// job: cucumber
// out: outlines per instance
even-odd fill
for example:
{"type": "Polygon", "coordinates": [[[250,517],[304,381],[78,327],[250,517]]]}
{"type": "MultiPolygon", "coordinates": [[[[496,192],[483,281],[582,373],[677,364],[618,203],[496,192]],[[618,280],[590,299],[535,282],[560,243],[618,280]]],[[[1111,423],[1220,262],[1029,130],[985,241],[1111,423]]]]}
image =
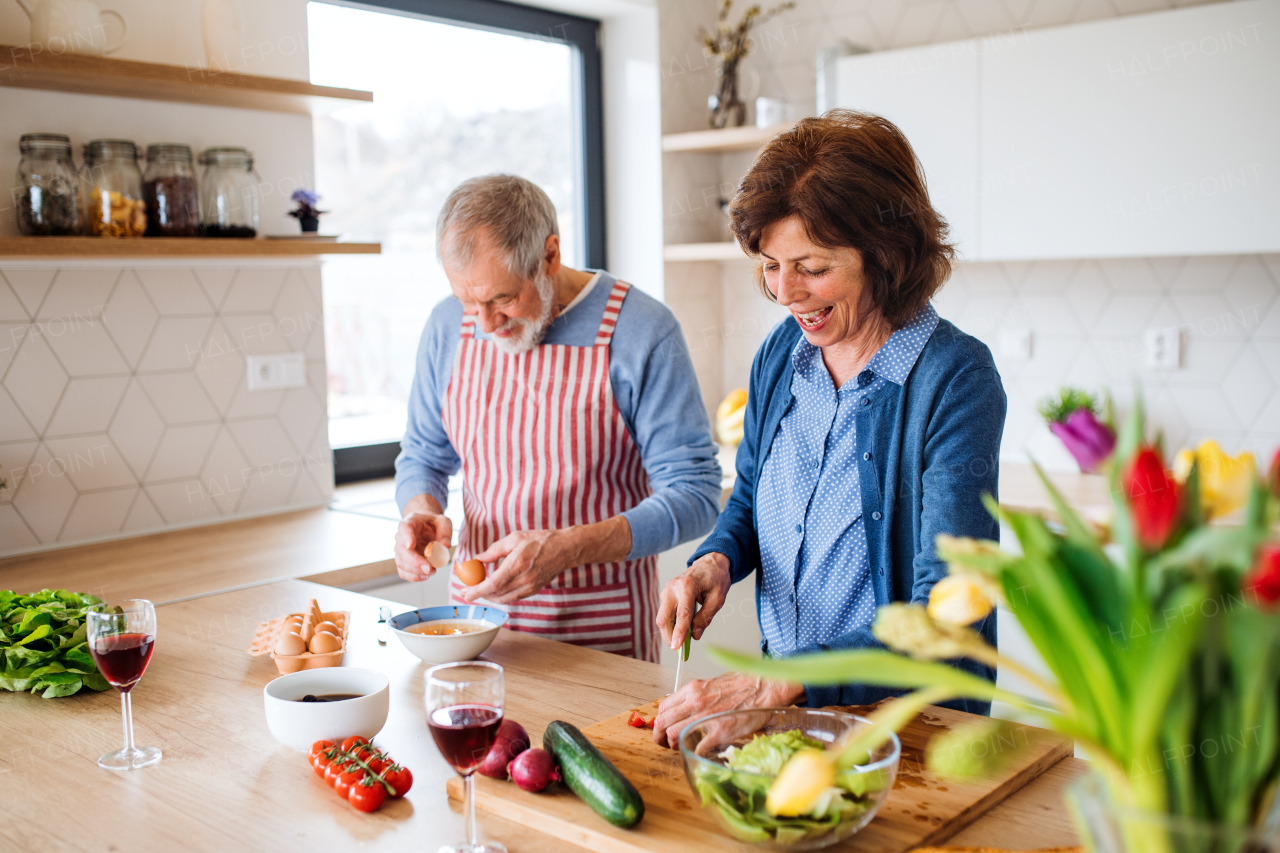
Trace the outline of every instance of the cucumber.
{"type": "Polygon", "coordinates": [[[543,748],[548,751],[559,765],[563,780],[573,792],[598,814],[615,826],[630,828],[637,824],[644,816],[644,802],[634,786],[574,725],[558,720],[549,724],[543,738],[543,748]]]}

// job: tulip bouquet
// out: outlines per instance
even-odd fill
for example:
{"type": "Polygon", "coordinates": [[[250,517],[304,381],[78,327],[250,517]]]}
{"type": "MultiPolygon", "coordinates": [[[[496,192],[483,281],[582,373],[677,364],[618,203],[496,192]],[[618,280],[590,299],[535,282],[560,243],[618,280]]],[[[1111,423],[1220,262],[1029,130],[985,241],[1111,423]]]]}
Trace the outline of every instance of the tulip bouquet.
{"type": "MultiPolygon", "coordinates": [[[[1086,829],[1087,840],[1101,848],[1153,853],[1267,848],[1189,843],[1167,828],[1171,816],[1244,833],[1280,820],[1280,614],[1280,540],[1274,529],[1280,514],[1280,452],[1264,480],[1249,457],[1228,458],[1212,443],[1180,456],[1174,471],[1168,472],[1159,447],[1145,441],[1140,404],[1119,435],[1110,471],[1116,512],[1110,531],[1100,535],[1073,512],[1040,472],[1061,523],[1052,527],[1038,516],[1004,510],[988,497],[988,508],[1016,535],[1022,554],[1003,551],[994,542],[939,536],[936,546],[950,573],[932,589],[929,605],[896,603],[880,608],[872,631],[887,648],[830,652],[779,660],[757,660],[721,652],[716,656],[733,667],[792,682],[827,684],[859,682],[916,691],[882,705],[876,712],[879,736],[908,722],[922,706],[962,696],[998,700],[1039,716],[1053,728],[1074,738],[1093,760],[1097,785],[1112,812],[1166,821],[1110,829],[1122,843],[1108,848],[1086,829]],[[1048,680],[1004,657],[968,625],[988,614],[1000,602],[1016,616],[1055,678],[1048,680]],[[942,663],[963,656],[1014,672],[1043,695],[1033,701],[942,663]],[[1239,525],[1210,523],[1244,504],[1239,525]]],[[[935,771],[954,773],[988,770],[962,744],[996,736],[1003,723],[986,720],[934,740],[928,757],[935,771]]],[[[768,796],[777,808],[803,812],[816,757],[807,757],[808,768],[784,766],[768,796]]],[[[874,748],[875,730],[833,752],[828,761],[839,763],[874,748]]]]}
{"type": "Polygon", "coordinates": [[[1097,473],[1111,456],[1116,440],[1112,422],[1110,398],[1106,403],[1107,414],[1101,422],[1098,418],[1098,406],[1096,397],[1078,389],[1063,387],[1058,396],[1045,399],[1039,405],[1038,410],[1048,423],[1050,431],[1059,438],[1075,459],[1083,473],[1097,473]]]}

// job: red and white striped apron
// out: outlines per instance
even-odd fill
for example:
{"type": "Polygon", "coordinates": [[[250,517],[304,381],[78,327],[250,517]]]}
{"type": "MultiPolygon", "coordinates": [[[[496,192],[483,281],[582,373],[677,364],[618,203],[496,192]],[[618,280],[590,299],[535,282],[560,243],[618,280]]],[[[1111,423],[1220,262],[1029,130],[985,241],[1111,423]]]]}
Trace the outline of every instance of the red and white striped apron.
{"type": "MultiPolygon", "coordinates": [[[[617,407],[609,378],[610,342],[629,285],[618,281],[613,287],[593,346],[541,345],[519,355],[506,354],[490,341],[475,339],[475,315],[463,315],[460,343],[444,405],[443,426],[463,463],[463,502],[465,517],[455,558],[458,563],[486,550],[492,543],[517,530],[559,529],[602,521],[634,507],[652,492],[641,457],[617,407]]],[[[654,623],[657,604],[657,557],[568,568],[537,594],[506,606],[510,613],[508,627],[573,644],[658,662],[658,637],[654,623]]],[[[459,602],[460,583],[454,575],[450,584],[451,599],[459,602]]]]}

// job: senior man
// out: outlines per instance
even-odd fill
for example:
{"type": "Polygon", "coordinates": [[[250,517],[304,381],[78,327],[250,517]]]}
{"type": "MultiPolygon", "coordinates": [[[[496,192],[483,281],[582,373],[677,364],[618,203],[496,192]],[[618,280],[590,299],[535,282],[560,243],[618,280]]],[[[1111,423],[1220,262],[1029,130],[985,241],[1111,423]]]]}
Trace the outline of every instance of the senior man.
{"type": "Polygon", "coordinates": [[[656,553],[710,531],[717,515],[721,481],[707,416],[681,330],[667,307],[604,271],[576,270],[562,264],[555,208],[541,188],[517,176],[493,175],[465,181],[445,201],[437,225],[437,252],[454,294],[434,308],[421,338],[405,436],[396,465],[396,496],[403,516],[396,535],[395,558],[400,576],[414,582],[434,573],[422,554],[431,541],[451,543],[451,523],[444,515],[448,478],[462,467],[464,517],[454,562],[475,558],[486,564],[489,576],[474,588],[451,577],[450,596],[457,603],[486,598],[509,607],[509,627],[599,650],[658,661],[656,553]]]}

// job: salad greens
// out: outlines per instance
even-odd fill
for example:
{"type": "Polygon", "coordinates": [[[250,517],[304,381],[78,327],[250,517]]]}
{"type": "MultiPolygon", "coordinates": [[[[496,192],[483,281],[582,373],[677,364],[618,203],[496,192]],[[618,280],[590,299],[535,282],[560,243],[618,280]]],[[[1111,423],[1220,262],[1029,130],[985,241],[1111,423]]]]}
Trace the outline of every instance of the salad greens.
{"type": "Polygon", "coordinates": [[[777,817],[764,808],[768,790],[775,776],[794,754],[804,749],[824,749],[827,745],[796,730],[757,736],[741,747],[729,746],[719,754],[724,766],[697,765],[695,786],[704,806],[713,804],[731,833],[742,841],[773,841],[783,846],[817,838],[865,815],[874,805],[877,794],[889,785],[889,775],[883,771],[859,772],[855,769],[837,774],[836,785],[824,791],[811,811],[802,817],[777,817]]]}
{"type": "Polygon", "coordinates": [[[0,689],[15,692],[40,692],[44,699],[73,695],[83,687],[98,691],[108,690],[110,686],[98,670],[89,652],[86,637],[85,612],[91,606],[102,602],[98,597],[66,591],[46,589],[26,596],[7,590],[0,590],[0,689]]]}

